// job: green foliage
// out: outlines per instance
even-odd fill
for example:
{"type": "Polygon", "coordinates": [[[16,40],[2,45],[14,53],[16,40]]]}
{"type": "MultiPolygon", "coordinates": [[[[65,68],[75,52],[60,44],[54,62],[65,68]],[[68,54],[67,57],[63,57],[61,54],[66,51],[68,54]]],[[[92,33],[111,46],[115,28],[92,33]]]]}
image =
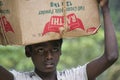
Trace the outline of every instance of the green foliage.
{"type": "Polygon", "coordinates": [[[86,63],[87,61],[88,63],[90,59],[91,61],[93,58],[97,58],[96,57],[101,55],[103,51],[103,43],[104,45],[103,40],[103,35],[102,31],[103,33],[102,29],[98,34],[91,36],[84,37],[71,39],[64,40],[64,41],[62,49],[62,53],[61,57],[60,64],[58,67],[59,70],[60,68],[60,70],[64,68],[62,67],[67,68],[69,68],[74,67],[81,64],[82,65],[86,63]]]}
{"type": "Polygon", "coordinates": [[[120,31],[120,4],[119,6],[120,1],[118,0],[113,0],[115,1],[111,0],[110,0],[110,4],[111,12],[110,10],[112,19],[117,31],[120,31]]]}
{"type": "Polygon", "coordinates": [[[11,69],[22,70],[22,71],[26,70],[30,70],[31,69],[31,65],[29,64],[33,64],[31,62],[31,60],[27,59],[24,54],[24,47],[22,46],[0,46],[0,64],[1,64],[7,68],[7,69],[11,69]]]}

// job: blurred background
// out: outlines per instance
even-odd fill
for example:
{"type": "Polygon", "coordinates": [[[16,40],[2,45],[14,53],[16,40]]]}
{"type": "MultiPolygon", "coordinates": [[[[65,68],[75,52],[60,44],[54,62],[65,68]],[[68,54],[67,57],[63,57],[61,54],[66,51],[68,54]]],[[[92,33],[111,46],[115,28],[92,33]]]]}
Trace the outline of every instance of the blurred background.
{"type": "MultiPolygon", "coordinates": [[[[66,69],[72,68],[73,67],[77,67],[79,65],[83,65],[98,57],[102,55],[104,50],[104,41],[103,26],[102,15],[101,18],[101,23],[102,25],[98,32],[94,35],[82,37],[74,39],[64,39],[64,42],[62,48],[62,52],[61,59],[58,65],[58,70],[60,71],[66,69]]],[[[33,65],[30,58],[26,58],[25,54],[24,53],[24,46],[4,46],[0,45],[0,64],[9,70],[15,69],[19,71],[29,71],[33,70],[33,65]]],[[[110,0],[110,5],[111,11],[110,11],[113,22],[114,23],[117,37],[119,49],[119,53],[120,51],[120,4],[119,6],[120,0],[110,0]]],[[[120,58],[119,58],[116,63],[112,66],[106,71],[97,78],[97,80],[120,80],[120,58]]]]}

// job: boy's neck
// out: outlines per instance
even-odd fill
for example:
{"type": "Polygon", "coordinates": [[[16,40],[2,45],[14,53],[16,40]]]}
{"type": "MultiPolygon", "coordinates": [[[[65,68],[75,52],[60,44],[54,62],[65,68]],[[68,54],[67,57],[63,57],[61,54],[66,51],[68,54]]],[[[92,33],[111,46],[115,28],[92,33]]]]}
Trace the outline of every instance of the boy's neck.
{"type": "Polygon", "coordinates": [[[48,72],[42,72],[36,69],[35,70],[35,71],[39,77],[43,79],[44,80],[57,80],[57,72],[56,71],[48,72]]]}

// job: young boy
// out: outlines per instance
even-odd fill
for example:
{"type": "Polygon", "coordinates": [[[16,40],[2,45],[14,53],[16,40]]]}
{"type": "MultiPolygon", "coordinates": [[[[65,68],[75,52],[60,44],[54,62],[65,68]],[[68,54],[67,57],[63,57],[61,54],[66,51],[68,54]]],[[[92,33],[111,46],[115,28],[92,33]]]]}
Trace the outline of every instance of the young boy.
{"type": "Polygon", "coordinates": [[[59,61],[60,55],[62,54],[61,51],[62,39],[45,42],[31,45],[25,46],[26,56],[31,58],[33,62],[34,66],[35,67],[34,72],[25,72],[21,73],[16,71],[12,71],[10,72],[5,69],[1,66],[0,67],[0,80],[95,80],[97,76],[98,76],[108,68],[117,60],[118,56],[118,49],[117,42],[114,30],[114,26],[113,25],[110,17],[109,8],[108,4],[109,0],[98,0],[101,6],[102,12],[103,12],[104,24],[105,44],[105,48],[104,52],[102,56],[83,66],[78,66],[77,68],[73,68],[69,70],[61,71],[63,72],[58,72],[56,69],[56,67],[59,61]]]}

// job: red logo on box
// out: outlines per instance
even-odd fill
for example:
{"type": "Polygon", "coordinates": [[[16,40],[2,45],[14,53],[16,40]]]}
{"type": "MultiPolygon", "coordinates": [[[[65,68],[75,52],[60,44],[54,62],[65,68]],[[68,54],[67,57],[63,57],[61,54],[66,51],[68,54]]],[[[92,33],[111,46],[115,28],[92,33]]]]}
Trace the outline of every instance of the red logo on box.
{"type": "MultiPolygon", "coordinates": [[[[47,23],[46,24],[44,28],[44,30],[42,34],[44,35],[49,32],[53,32],[60,33],[60,28],[63,27],[64,27],[64,16],[52,16],[49,22],[47,23]]],[[[72,14],[67,15],[67,19],[66,19],[68,27],[69,25],[69,30],[67,31],[71,31],[77,28],[84,30],[85,30],[84,26],[82,22],[79,18],[78,19],[74,13],[72,14]]]]}
{"type": "Polygon", "coordinates": [[[4,29],[7,33],[9,31],[13,32],[14,32],[14,31],[11,25],[8,20],[7,20],[5,16],[2,16],[0,19],[0,24],[4,29]]]}

